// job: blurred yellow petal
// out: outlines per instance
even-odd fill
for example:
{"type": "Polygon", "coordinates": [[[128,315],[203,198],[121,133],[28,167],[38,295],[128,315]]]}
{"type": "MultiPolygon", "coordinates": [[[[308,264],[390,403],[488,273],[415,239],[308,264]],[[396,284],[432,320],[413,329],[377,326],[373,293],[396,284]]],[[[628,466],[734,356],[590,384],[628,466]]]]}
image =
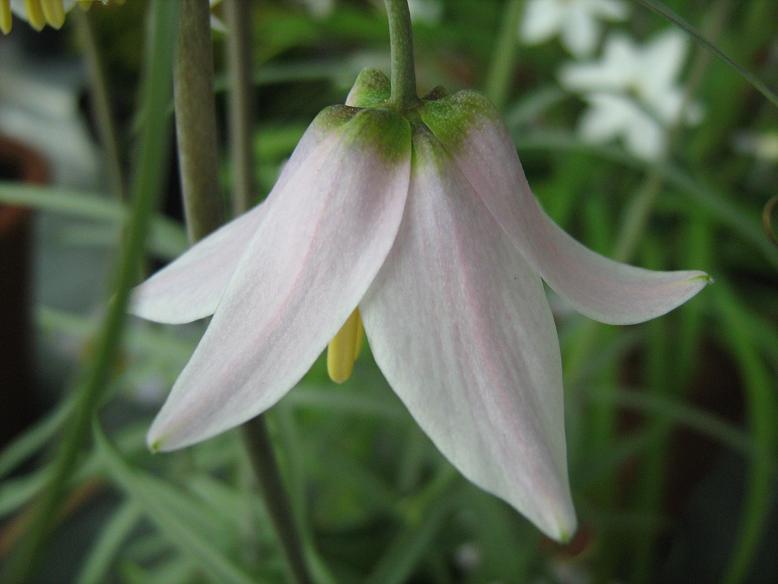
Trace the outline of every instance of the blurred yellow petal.
{"type": "Polygon", "coordinates": [[[38,31],[42,30],[46,24],[46,20],[43,11],[40,0],[25,0],[24,3],[25,11],[28,21],[33,28],[38,31]]]}
{"type": "Polygon", "coordinates": [[[63,0],[40,0],[43,13],[47,23],[52,27],[59,30],[63,25],[65,21],[65,11],[64,9],[63,0]]]}
{"type": "Polygon", "coordinates": [[[10,34],[12,27],[12,16],[10,8],[10,0],[0,0],[0,30],[4,34],[10,34]]]}

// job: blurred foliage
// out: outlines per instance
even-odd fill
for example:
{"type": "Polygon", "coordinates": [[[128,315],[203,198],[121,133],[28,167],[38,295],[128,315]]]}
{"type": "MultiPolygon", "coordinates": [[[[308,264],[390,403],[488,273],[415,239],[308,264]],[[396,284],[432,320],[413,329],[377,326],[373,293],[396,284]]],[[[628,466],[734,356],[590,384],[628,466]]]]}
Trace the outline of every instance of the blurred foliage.
{"type": "MultiPolygon", "coordinates": [[[[504,112],[529,178],[544,207],[566,229],[595,250],[612,256],[626,237],[634,241],[630,261],[654,269],[697,268],[713,274],[717,283],[671,315],[644,325],[618,328],[592,323],[561,308],[556,312],[565,368],[571,480],[581,528],[569,546],[552,544],[505,504],[466,483],[437,452],[392,393],[366,350],[350,382],[338,387],[328,381],[322,360],[269,415],[271,428],[309,558],[321,582],[421,583],[548,582],[774,582],[778,577],[778,529],[775,426],[778,379],[778,250],[761,229],[759,215],[778,184],[778,161],[738,147],[744,137],[778,132],[778,111],[733,70],[695,45],[690,63],[700,78],[694,93],[707,112],[700,126],[676,131],[668,158],[658,165],[632,157],[616,144],[592,146],[574,131],[584,102],[560,89],[555,74],[571,58],[555,40],[528,48],[499,34],[515,2],[452,0],[443,3],[440,21],[415,23],[420,91],[442,84],[450,88],[505,86],[504,112]],[[634,233],[624,233],[638,200],[644,202],[642,220],[634,233]]],[[[149,455],[142,440],[148,423],[197,341],[201,327],[179,329],[132,322],[91,447],[78,464],[60,526],[41,572],[41,581],[116,582],[282,582],[283,562],[239,442],[233,432],[172,455],[149,455]]],[[[257,122],[255,143],[257,180],[265,194],[311,118],[326,105],[342,101],[357,72],[364,66],[388,67],[388,36],[380,2],[337,0],[328,16],[312,16],[304,2],[262,0],[253,18],[257,122]]],[[[63,386],[63,401],[0,453],[0,556],[10,554],[49,470],[47,455],[73,404],[63,386]]],[[[145,2],[132,0],[124,9],[93,11],[120,122],[122,150],[129,153],[142,119],[133,119],[143,43],[145,2]]],[[[778,87],[778,4],[769,0],[719,0],[728,16],[712,42],[771,87],[778,87]]],[[[66,213],[82,221],[66,245],[114,245],[122,207],[102,196],[2,183],[0,201],[29,204],[49,213],[66,213]]],[[[53,343],[66,339],[87,348],[96,331],[94,318],[37,306],[38,331],[53,343]]],[[[149,248],[153,260],[167,260],[184,248],[185,236],[174,218],[158,216],[153,225],[149,248]]],[[[672,24],[636,5],[628,22],[612,26],[642,39],[672,24]]],[[[666,3],[699,30],[706,31],[709,2],[676,0],[666,3]]],[[[215,33],[220,116],[225,120],[223,38],[215,33]]],[[[177,193],[172,185],[168,209],[175,213],[177,193]]],[[[229,188],[227,163],[222,178],[229,188]]]]}

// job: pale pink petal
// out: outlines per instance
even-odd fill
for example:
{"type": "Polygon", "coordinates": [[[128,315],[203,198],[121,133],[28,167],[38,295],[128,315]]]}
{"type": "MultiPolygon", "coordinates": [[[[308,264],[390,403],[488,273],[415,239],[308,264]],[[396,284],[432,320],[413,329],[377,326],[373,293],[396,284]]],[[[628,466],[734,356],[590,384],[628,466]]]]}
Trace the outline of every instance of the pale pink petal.
{"type": "Polygon", "coordinates": [[[541,281],[501,230],[436,139],[423,128],[414,136],[414,164],[405,215],[393,250],[359,307],[373,354],[386,379],[439,450],[471,481],[510,503],[552,538],[565,540],[577,526],[567,478],[561,363],[556,332],[541,281]]]}
{"type": "Polygon", "coordinates": [[[612,324],[629,324],[641,322],[664,314],[685,302],[710,282],[710,278],[701,271],[655,272],[618,263],[593,252],[576,241],[554,223],[540,207],[529,186],[507,130],[492,107],[479,95],[473,92],[461,92],[438,102],[429,102],[421,111],[422,118],[453,155],[465,175],[494,217],[532,265],[556,292],[567,299],[579,312],[599,321],[612,324]]]}
{"type": "MultiPolygon", "coordinates": [[[[267,203],[263,203],[220,228],[193,246],[189,250],[134,289],[129,310],[135,315],[148,320],[171,324],[187,323],[213,314],[236,267],[251,239],[266,215],[267,203]]],[[[324,139],[329,134],[321,126],[321,122],[314,121],[305,133],[283,170],[269,198],[277,191],[283,190],[290,179],[302,166],[317,148],[330,152],[338,141],[334,136],[326,143],[324,139]]]]}
{"type": "Polygon", "coordinates": [[[341,107],[343,114],[355,116],[339,130],[343,135],[334,150],[317,149],[300,170],[292,175],[283,189],[274,193],[265,217],[242,258],[206,332],[149,431],[148,441],[153,449],[172,450],[203,440],[252,418],[273,405],[301,378],[357,305],[380,268],[394,241],[406,200],[410,170],[410,128],[403,118],[387,111],[364,110],[354,115],[356,109],[341,107]]]}

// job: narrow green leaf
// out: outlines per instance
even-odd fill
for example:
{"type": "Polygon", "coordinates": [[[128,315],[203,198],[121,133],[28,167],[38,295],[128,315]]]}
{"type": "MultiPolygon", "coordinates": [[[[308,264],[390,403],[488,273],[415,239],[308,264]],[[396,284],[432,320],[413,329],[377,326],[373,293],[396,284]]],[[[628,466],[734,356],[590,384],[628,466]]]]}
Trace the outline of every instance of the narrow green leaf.
{"type": "Polygon", "coordinates": [[[586,152],[599,157],[645,171],[655,170],[665,180],[686,196],[687,202],[696,211],[701,211],[736,233],[753,247],[759,250],[765,258],[774,267],[778,267],[778,249],[764,236],[758,216],[742,209],[731,201],[737,199],[729,197],[689,174],[677,166],[667,163],[657,166],[627,154],[621,149],[609,146],[586,143],[572,133],[556,131],[535,131],[531,133],[520,132],[518,128],[510,128],[519,150],[565,150],[586,152]]]}
{"type": "Polygon", "coordinates": [[[10,514],[16,511],[23,505],[33,498],[43,487],[51,475],[49,467],[44,467],[33,472],[17,478],[7,479],[0,484],[0,518],[10,514]]]}
{"type": "Polygon", "coordinates": [[[639,391],[623,390],[611,393],[598,390],[588,394],[588,398],[597,401],[607,400],[612,402],[621,408],[632,410],[653,416],[658,416],[670,420],[711,438],[724,446],[749,458],[755,457],[757,453],[754,443],[749,435],[723,420],[719,417],[683,403],[676,399],[648,394],[639,391]]]}
{"type": "Polygon", "coordinates": [[[746,399],[749,427],[757,453],[751,460],[737,539],[723,581],[727,584],[736,584],[745,581],[766,530],[773,494],[772,488],[776,441],[775,421],[778,410],[774,389],[774,378],[764,365],[754,348],[744,320],[738,310],[738,303],[733,300],[734,295],[724,282],[718,282],[715,288],[715,299],[726,330],[725,339],[739,367],[746,399]]]}
{"type": "Polygon", "coordinates": [[[411,522],[403,528],[378,563],[370,576],[365,580],[370,584],[401,584],[407,581],[420,561],[424,559],[438,534],[443,527],[454,503],[453,497],[447,496],[435,500],[425,511],[419,520],[411,522]]]}
{"type": "MultiPolygon", "coordinates": [[[[114,238],[106,242],[114,245],[118,244],[119,226],[128,217],[128,208],[104,195],[89,194],[52,187],[45,187],[4,181],[0,181],[0,202],[28,207],[78,218],[110,223],[115,225],[114,238]]],[[[176,257],[187,248],[186,234],[180,225],[160,215],[156,215],[151,220],[149,245],[152,251],[164,257],[176,257]]]]}
{"type": "Polygon", "coordinates": [[[93,433],[99,453],[110,476],[125,493],[142,508],[147,516],[171,542],[174,546],[187,555],[218,582],[240,584],[248,584],[256,581],[223,554],[218,547],[218,543],[223,541],[224,532],[213,533],[214,526],[212,521],[202,515],[202,511],[189,496],[165,483],[130,466],[113,446],[95,420],[93,427],[93,433]]]}
{"type": "Polygon", "coordinates": [[[778,107],[778,96],[769,88],[759,78],[737,63],[721,50],[716,44],[711,41],[693,26],[665,4],[656,0],[637,0],[642,4],[651,10],[674,23],[685,31],[699,43],[711,50],[723,61],[738,72],[742,77],[773,104],[778,107]]]}
{"type": "Polygon", "coordinates": [[[36,423],[6,447],[0,455],[0,479],[12,470],[20,463],[31,456],[45,445],[48,441],[60,428],[71,411],[73,406],[73,399],[65,399],[51,412],[36,423]]]}
{"type": "Polygon", "coordinates": [[[77,584],[99,584],[108,580],[108,574],[112,564],[124,541],[138,522],[141,516],[141,511],[135,503],[123,503],[107,521],[102,528],[97,536],[94,544],[85,559],[76,580],[77,584]]]}

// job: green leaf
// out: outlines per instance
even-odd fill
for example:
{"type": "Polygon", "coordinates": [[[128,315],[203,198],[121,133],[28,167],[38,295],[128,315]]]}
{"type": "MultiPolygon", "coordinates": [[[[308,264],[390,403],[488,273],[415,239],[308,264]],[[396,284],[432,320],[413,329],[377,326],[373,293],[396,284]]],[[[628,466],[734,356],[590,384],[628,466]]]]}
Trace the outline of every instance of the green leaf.
{"type": "Polygon", "coordinates": [[[778,411],[774,389],[775,380],[754,349],[746,321],[741,315],[733,294],[725,282],[718,282],[714,289],[715,298],[726,332],[724,338],[739,367],[747,404],[748,422],[757,453],[751,460],[745,498],[736,543],[723,581],[727,584],[735,584],[745,581],[765,532],[773,498],[773,475],[776,447],[776,437],[775,422],[778,411]]]}
{"type": "Polygon", "coordinates": [[[141,516],[140,508],[135,503],[123,503],[105,523],[96,538],[95,543],[83,562],[82,567],[76,579],[77,584],[97,584],[107,581],[110,568],[123,543],[132,530],[137,524],[141,516]]]}
{"type": "MultiPolygon", "coordinates": [[[[116,246],[119,242],[119,227],[128,215],[128,208],[122,205],[104,195],[88,194],[56,188],[36,186],[5,181],[0,181],[0,202],[28,207],[78,218],[110,223],[115,225],[114,238],[107,242],[116,246]]],[[[149,246],[152,252],[166,258],[176,257],[188,247],[186,235],[182,227],[169,219],[156,215],[151,221],[149,246]]]]}
{"type": "Polygon", "coordinates": [[[656,0],[637,0],[651,10],[669,20],[684,30],[698,42],[712,51],[723,61],[738,72],[745,80],[770,101],[773,105],[778,106],[778,96],[757,77],[732,59],[726,54],[715,44],[689,23],[665,4],[656,0]]]}
{"type": "Polygon", "coordinates": [[[736,233],[753,247],[759,250],[765,258],[774,267],[778,267],[778,248],[764,237],[758,216],[742,209],[737,205],[731,202],[732,198],[709,186],[680,168],[666,162],[658,166],[627,154],[621,149],[608,146],[590,144],[581,140],[572,133],[557,131],[535,131],[529,134],[517,128],[510,128],[519,150],[557,150],[580,151],[645,171],[655,170],[665,180],[686,196],[687,202],[696,211],[701,211],[736,233]]]}
{"type": "Polygon", "coordinates": [[[93,425],[93,433],[99,453],[111,478],[143,511],[176,548],[187,555],[217,582],[240,584],[248,584],[256,581],[239,566],[233,563],[218,547],[219,542],[223,542],[223,530],[214,530],[213,517],[204,514],[198,503],[185,493],[133,467],[125,461],[104,434],[96,420],[93,425]]]}
{"type": "Polygon", "coordinates": [[[37,422],[5,448],[0,456],[0,479],[22,462],[43,447],[62,425],[72,409],[74,403],[72,399],[65,399],[50,413],[37,422]]]}

